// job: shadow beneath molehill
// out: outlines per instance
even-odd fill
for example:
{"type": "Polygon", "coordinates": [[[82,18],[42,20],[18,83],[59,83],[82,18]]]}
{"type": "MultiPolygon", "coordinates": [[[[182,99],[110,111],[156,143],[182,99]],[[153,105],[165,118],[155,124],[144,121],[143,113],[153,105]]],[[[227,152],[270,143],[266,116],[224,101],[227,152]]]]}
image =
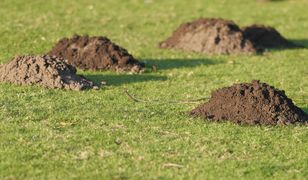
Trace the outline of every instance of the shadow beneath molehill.
{"type": "Polygon", "coordinates": [[[218,60],[214,60],[204,59],[144,59],[140,60],[143,61],[148,69],[154,66],[158,69],[156,70],[163,70],[179,68],[191,68],[203,65],[212,65],[222,63],[218,60]]]}
{"type": "MultiPolygon", "coordinates": [[[[133,83],[149,81],[162,81],[167,80],[167,76],[156,75],[152,75],[144,73],[145,74],[86,74],[82,75],[84,76],[98,85],[100,85],[102,81],[107,83],[107,85],[117,86],[119,85],[133,83]]],[[[219,60],[211,61],[213,60],[203,59],[160,59],[162,60],[156,59],[142,59],[141,61],[145,63],[146,69],[150,69],[152,68],[151,72],[155,72],[157,70],[165,70],[179,68],[190,68],[199,66],[204,65],[211,65],[221,63],[219,60]]]]}
{"type": "Polygon", "coordinates": [[[308,107],[304,107],[306,108],[301,108],[307,115],[308,113],[308,107]]]}
{"type": "Polygon", "coordinates": [[[259,55],[263,55],[266,52],[273,52],[287,50],[294,50],[307,49],[308,47],[308,40],[289,39],[287,40],[292,44],[288,45],[282,45],[279,47],[263,47],[261,46],[259,47],[260,51],[259,55]]]}
{"type": "Polygon", "coordinates": [[[86,78],[90,80],[99,85],[100,85],[102,81],[107,83],[108,87],[110,85],[115,86],[132,83],[142,82],[149,81],[162,81],[167,80],[167,77],[163,76],[156,75],[138,74],[117,74],[113,75],[107,74],[92,74],[90,75],[84,75],[86,78]]]}
{"type": "MultiPolygon", "coordinates": [[[[277,45],[280,47],[268,47],[268,49],[277,50],[294,49],[304,49],[308,47],[308,40],[306,39],[287,39],[287,41],[291,44],[287,45],[289,44],[281,44],[281,46],[277,45]]],[[[269,46],[273,46],[271,45],[266,45],[269,46]]]]}
{"type": "Polygon", "coordinates": [[[308,39],[290,39],[290,41],[299,46],[298,49],[302,48],[307,49],[308,47],[308,39]]]}

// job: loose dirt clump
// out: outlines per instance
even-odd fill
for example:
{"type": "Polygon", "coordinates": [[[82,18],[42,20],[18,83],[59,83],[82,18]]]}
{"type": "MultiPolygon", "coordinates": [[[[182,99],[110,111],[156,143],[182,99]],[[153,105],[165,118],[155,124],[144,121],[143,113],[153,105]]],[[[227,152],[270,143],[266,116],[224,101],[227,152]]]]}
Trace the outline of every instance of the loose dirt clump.
{"type": "Polygon", "coordinates": [[[245,39],[242,30],[233,22],[228,20],[218,19],[213,19],[201,18],[195,21],[182,24],[169,38],[159,44],[160,48],[169,48],[180,49],[185,51],[198,52],[206,54],[256,54],[258,51],[249,40],[245,39]]]}
{"type": "Polygon", "coordinates": [[[80,90],[92,88],[97,88],[94,83],[88,80],[81,76],[76,75],[76,69],[72,66],[66,63],[64,59],[59,58],[46,55],[42,56],[18,56],[14,58],[8,63],[0,66],[0,81],[8,82],[19,85],[39,85],[48,88],[70,89],[73,90],[80,90]]]}
{"type": "Polygon", "coordinates": [[[104,37],[96,37],[82,36],[76,35],[71,38],[64,38],[59,41],[48,54],[53,55],[67,59],[69,63],[81,69],[86,70],[106,70],[125,71],[129,71],[139,73],[144,71],[144,64],[138,61],[130,54],[123,48],[111,42],[108,38],[104,37]]]}
{"type": "Polygon", "coordinates": [[[254,45],[255,47],[264,48],[291,48],[300,47],[284,38],[277,30],[269,26],[259,25],[255,25],[257,24],[246,27],[245,26],[242,30],[245,38],[250,40],[254,45]]]}
{"type": "Polygon", "coordinates": [[[250,83],[235,84],[230,87],[221,88],[212,93],[211,99],[206,103],[201,105],[190,112],[191,116],[196,116],[215,121],[230,121],[241,124],[248,124],[252,125],[256,124],[273,125],[282,125],[303,123],[307,124],[308,116],[305,112],[293,104],[292,100],[287,97],[284,91],[281,91],[267,84],[255,80],[250,83]]]}

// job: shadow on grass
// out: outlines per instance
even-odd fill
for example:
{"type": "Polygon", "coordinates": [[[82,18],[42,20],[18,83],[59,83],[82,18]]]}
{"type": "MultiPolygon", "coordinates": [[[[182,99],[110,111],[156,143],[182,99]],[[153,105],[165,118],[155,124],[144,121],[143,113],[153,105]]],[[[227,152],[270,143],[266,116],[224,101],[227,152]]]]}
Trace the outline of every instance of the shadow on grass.
{"type": "Polygon", "coordinates": [[[305,108],[301,108],[307,115],[308,113],[308,107],[303,107],[305,108]]]}
{"type": "Polygon", "coordinates": [[[259,47],[265,51],[259,54],[262,55],[267,51],[267,52],[271,52],[287,50],[292,50],[307,49],[308,47],[308,40],[304,39],[288,39],[288,41],[292,43],[290,46],[283,46],[283,45],[280,47],[271,47],[269,48],[259,47]]]}
{"type": "Polygon", "coordinates": [[[107,74],[92,74],[90,75],[83,75],[87,78],[91,80],[97,84],[99,84],[103,81],[107,83],[107,85],[117,86],[119,85],[132,83],[150,81],[163,81],[167,79],[167,77],[163,76],[156,75],[138,74],[131,74],[133,75],[127,74],[117,74],[113,75],[107,74]]]}
{"type": "MultiPolygon", "coordinates": [[[[103,81],[107,83],[107,85],[111,85],[115,86],[119,85],[139,82],[152,81],[162,81],[167,80],[167,76],[154,75],[150,75],[145,73],[143,74],[111,74],[113,75],[107,74],[93,74],[83,75],[87,78],[91,80],[97,84],[99,84],[103,81]]],[[[196,67],[202,65],[211,65],[220,63],[218,60],[214,61],[206,59],[160,59],[162,60],[154,59],[142,59],[141,61],[145,62],[146,66],[146,68],[152,68],[153,65],[158,70],[165,70],[179,68],[189,68],[196,67]]]]}
{"type": "Polygon", "coordinates": [[[299,46],[298,49],[302,48],[306,48],[304,49],[308,48],[308,39],[291,39],[290,41],[299,46]]]}
{"type": "Polygon", "coordinates": [[[221,62],[217,60],[201,59],[142,59],[143,63],[144,61],[146,65],[149,69],[150,68],[154,66],[158,69],[156,70],[163,70],[179,68],[191,68],[203,65],[212,65],[221,63],[221,62]]]}

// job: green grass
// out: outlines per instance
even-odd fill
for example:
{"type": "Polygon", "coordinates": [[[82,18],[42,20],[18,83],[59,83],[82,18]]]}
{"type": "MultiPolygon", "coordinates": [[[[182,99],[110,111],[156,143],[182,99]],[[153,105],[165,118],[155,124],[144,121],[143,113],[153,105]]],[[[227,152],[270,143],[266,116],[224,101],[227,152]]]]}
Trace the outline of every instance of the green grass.
{"type": "Polygon", "coordinates": [[[192,1],[176,0],[152,0],[150,4],[140,0],[92,0],[64,0],[60,3],[56,0],[0,0],[0,62],[4,63],[17,54],[42,54],[48,51],[58,39],[76,34],[104,35],[127,49],[135,56],[149,65],[157,64],[158,72],[149,72],[139,75],[119,74],[112,72],[78,72],[97,82],[104,80],[108,82],[108,86],[98,91],[92,90],[81,92],[45,89],[33,86],[17,86],[4,83],[0,83],[0,179],[69,179],[73,178],[84,179],[120,178],[139,179],[222,179],[248,178],[255,179],[273,178],[278,179],[308,179],[308,128],[303,126],[273,127],[257,127],[241,126],[229,123],[213,123],[188,117],[186,113],[198,104],[141,104],[130,101],[123,93],[124,88],[142,98],[166,100],[183,99],[193,99],[210,95],[212,90],[238,82],[244,82],[259,79],[285,91],[288,96],[300,107],[308,113],[308,49],[271,51],[262,56],[212,56],[157,49],[157,43],[165,39],[180,23],[200,17],[220,17],[232,19],[242,26],[254,23],[261,23],[274,26],[286,37],[308,47],[308,0],[293,0],[263,3],[258,3],[254,0],[196,0],[192,1]],[[169,166],[176,163],[179,167],[169,166]]]}

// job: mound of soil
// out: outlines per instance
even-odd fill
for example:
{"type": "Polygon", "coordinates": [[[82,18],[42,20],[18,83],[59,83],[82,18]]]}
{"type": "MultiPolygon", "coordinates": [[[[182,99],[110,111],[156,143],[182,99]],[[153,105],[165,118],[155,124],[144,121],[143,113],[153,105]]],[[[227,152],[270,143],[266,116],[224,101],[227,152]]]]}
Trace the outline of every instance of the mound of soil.
{"type": "Polygon", "coordinates": [[[260,25],[252,25],[250,26],[242,28],[244,35],[245,38],[250,40],[256,47],[263,48],[293,48],[298,47],[298,46],[284,38],[277,30],[272,27],[268,26],[260,25]]]}
{"type": "Polygon", "coordinates": [[[254,54],[258,51],[249,40],[245,39],[242,31],[234,22],[226,20],[220,19],[213,19],[201,18],[195,21],[182,24],[169,38],[159,44],[160,48],[169,48],[180,49],[186,51],[198,52],[206,54],[254,54]]]}
{"type": "Polygon", "coordinates": [[[308,116],[305,112],[293,104],[292,100],[287,97],[284,92],[266,84],[255,80],[250,83],[235,84],[230,87],[221,88],[212,93],[211,99],[206,103],[201,105],[190,112],[191,116],[196,116],[215,121],[224,121],[228,120],[240,124],[250,124],[281,125],[303,123],[307,124],[308,116]]]}
{"type": "Polygon", "coordinates": [[[144,71],[144,64],[138,61],[130,54],[123,48],[111,42],[108,38],[104,37],[96,37],[82,36],[76,35],[71,38],[64,38],[59,41],[48,54],[67,59],[69,63],[81,69],[86,70],[110,70],[108,69],[119,71],[129,71],[137,73],[144,71]]]}
{"type": "Polygon", "coordinates": [[[74,90],[80,90],[92,88],[97,88],[94,83],[88,80],[81,76],[76,75],[76,69],[72,66],[66,63],[64,59],[59,58],[46,55],[44,56],[18,56],[14,58],[8,63],[0,66],[0,81],[8,82],[20,85],[34,85],[34,84],[49,88],[69,89],[74,90]]]}

